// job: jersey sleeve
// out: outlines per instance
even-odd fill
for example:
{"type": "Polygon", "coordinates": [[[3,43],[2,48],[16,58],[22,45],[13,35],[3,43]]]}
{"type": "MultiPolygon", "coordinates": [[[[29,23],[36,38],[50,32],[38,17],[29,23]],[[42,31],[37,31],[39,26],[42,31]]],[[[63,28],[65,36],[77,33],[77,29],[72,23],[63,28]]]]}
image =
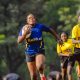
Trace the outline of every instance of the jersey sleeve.
{"type": "Polygon", "coordinates": [[[73,27],[72,32],[72,37],[73,39],[77,37],[77,28],[75,27],[73,27]]]}
{"type": "Polygon", "coordinates": [[[41,30],[46,32],[50,32],[50,28],[45,26],[46,25],[42,25],[41,28],[41,30]]]}
{"type": "Polygon", "coordinates": [[[19,34],[19,36],[22,36],[24,33],[25,26],[23,26],[20,31],[19,34]]]}
{"type": "Polygon", "coordinates": [[[21,29],[18,35],[21,36],[22,36],[22,29],[21,29]]]}
{"type": "Polygon", "coordinates": [[[61,49],[59,44],[57,44],[57,53],[60,54],[61,53],[61,49]]]}

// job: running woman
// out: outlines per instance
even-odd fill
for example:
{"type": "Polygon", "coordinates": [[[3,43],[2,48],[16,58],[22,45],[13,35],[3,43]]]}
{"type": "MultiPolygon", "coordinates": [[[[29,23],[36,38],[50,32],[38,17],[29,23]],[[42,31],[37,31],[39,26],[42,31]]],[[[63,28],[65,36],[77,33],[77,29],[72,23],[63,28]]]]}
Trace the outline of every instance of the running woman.
{"type": "Polygon", "coordinates": [[[25,53],[26,57],[26,61],[30,74],[31,80],[37,80],[37,75],[36,71],[38,71],[40,75],[41,80],[46,80],[46,78],[44,74],[44,68],[45,64],[44,66],[45,60],[45,54],[44,43],[42,35],[42,32],[49,32],[54,35],[58,40],[59,38],[55,31],[49,27],[46,27],[45,25],[37,23],[35,16],[33,14],[29,14],[26,18],[26,24],[27,25],[23,26],[24,27],[20,30],[18,38],[18,43],[20,43],[24,41],[25,39],[26,43],[25,53]]]}
{"type": "Polygon", "coordinates": [[[72,39],[68,39],[68,34],[66,32],[62,32],[61,35],[61,39],[63,42],[63,44],[57,44],[57,52],[60,57],[61,61],[61,68],[62,76],[62,80],[66,80],[66,74],[68,76],[68,80],[72,80],[72,74],[71,76],[72,70],[73,65],[74,67],[74,59],[73,55],[74,49],[72,41],[72,39]]]}
{"type": "Polygon", "coordinates": [[[78,68],[78,78],[80,78],[80,12],[79,10],[77,14],[78,16],[78,21],[77,25],[74,26],[72,30],[72,38],[74,45],[75,43],[74,53],[75,61],[77,61],[79,65],[78,68]]]}

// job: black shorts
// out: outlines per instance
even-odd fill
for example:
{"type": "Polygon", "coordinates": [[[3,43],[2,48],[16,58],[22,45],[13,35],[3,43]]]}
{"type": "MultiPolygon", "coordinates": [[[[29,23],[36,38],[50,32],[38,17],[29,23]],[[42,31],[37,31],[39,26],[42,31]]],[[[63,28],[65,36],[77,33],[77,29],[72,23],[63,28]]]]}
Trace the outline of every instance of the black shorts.
{"type": "Polygon", "coordinates": [[[80,48],[74,48],[74,58],[76,62],[77,60],[80,64],[80,48]]]}
{"type": "Polygon", "coordinates": [[[46,55],[45,54],[45,50],[41,50],[41,51],[33,55],[26,54],[26,62],[31,62],[35,61],[36,56],[40,54],[46,55]]]}
{"type": "Polygon", "coordinates": [[[75,62],[74,57],[73,55],[68,57],[66,56],[60,56],[61,62],[61,67],[63,68],[67,68],[68,64],[69,65],[73,67],[75,62]]]}

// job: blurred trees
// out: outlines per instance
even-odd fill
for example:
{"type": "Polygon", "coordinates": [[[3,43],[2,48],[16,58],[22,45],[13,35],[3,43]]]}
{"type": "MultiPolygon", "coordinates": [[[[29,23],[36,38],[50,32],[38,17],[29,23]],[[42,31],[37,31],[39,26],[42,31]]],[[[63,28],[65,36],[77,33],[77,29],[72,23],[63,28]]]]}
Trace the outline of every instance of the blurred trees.
{"type": "MultiPolygon", "coordinates": [[[[80,10],[80,0],[48,0],[16,0],[0,0],[0,75],[3,75],[7,73],[8,72],[14,72],[16,71],[22,73],[26,76],[25,67],[23,67],[27,65],[21,63],[24,63],[24,45],[18,46],[17,43],[17,39],[18,33],[21,28],[25,23],[26,15],[31,12],[35,14],[38,20],[38,22],[44,23],[45,25],[53,27],[58,33],[58,34],[62,31],[67,31],[69,34],[74,24],[75,25],[77,23],[77,19],[76,12],[79,8],[80,10]]],[[[46,52],[47,61],[46,62],[47,68],[46,73],[47,75],[49,71],[49,67],[48,64],[52,62],[53,63],[58,66],[59,60],[56,53],[56,44],[54,38],[49,34],[48,33],[46,37],[46,33],[44,33],[44,37],[46,52]]]]}
{"type": "Polygon", "coordinates": [[[51,0],[50,1],[46,1],[44,7],[43,7],[45,12],[44,13],[44,17],[42,18],[43,22],[44,20],[46,24],[47,23],[49,25],[53,25],[56,29],[57,27],[57,29],[60,33],[61,30],[70,31],[73,26],[75,23],[76,21],[77,23],[76,12],[79,8],[80,10],[80,1],[78,0],[64,0],[66,1],[62,0],[56,0],[58,1],[54,0],[55,1],[51,0]]]}

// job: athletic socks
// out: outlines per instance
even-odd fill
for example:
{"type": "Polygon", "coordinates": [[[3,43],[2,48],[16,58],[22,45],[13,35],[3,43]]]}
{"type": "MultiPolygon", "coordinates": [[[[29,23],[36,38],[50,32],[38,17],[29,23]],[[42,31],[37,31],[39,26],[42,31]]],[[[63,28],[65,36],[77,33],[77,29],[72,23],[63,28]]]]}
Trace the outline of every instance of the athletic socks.
{"type": "Polygon", "coordinates": [[[42,79],[40,80],[47,80],[45,76],[44,76],[40,78],[42,79]]]}
{"type": "Polygon", "coordinates": [[[40,75],[41,80],[47,80],[44,74],[42,75],[40,75]]]}

